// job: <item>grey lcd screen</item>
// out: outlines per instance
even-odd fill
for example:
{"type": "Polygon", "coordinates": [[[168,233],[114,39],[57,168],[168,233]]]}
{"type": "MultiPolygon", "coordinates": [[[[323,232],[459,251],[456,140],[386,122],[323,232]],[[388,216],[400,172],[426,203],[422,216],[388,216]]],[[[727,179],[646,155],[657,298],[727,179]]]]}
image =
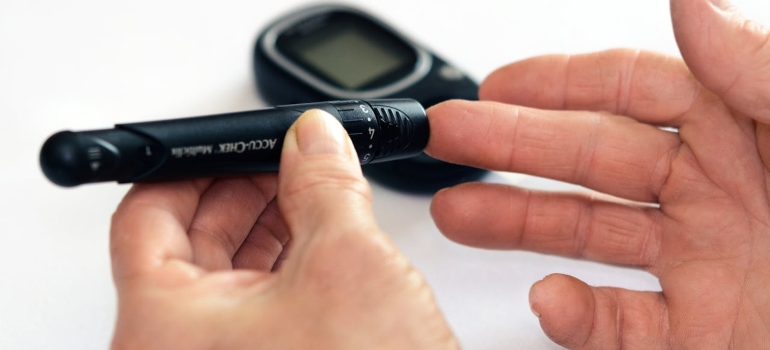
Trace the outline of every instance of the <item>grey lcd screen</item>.
{"type": "Polygon", "coordinates": [[[392,50],[387,49],[377,44],[377,40],[358,30],[349,27],[323,39],[310,43],[297,52],[298,56],[309,65],[343,87],[352,90],[360,88],[392,71],[397,69],[406,63],[406,59],[392,50]]]}

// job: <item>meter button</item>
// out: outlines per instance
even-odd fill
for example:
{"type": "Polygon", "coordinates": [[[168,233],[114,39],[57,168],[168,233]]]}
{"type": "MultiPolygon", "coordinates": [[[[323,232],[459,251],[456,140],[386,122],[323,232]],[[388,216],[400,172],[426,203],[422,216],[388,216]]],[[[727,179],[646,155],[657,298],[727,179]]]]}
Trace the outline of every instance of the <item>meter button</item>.
{"type": "Polygon", "coordinates": [[[439,70],[439,76],[445,80],[451,81],[455,81],[462,80],[464,76],[463,72],[456,68],[450,65],[443,65],[439,70]]]}

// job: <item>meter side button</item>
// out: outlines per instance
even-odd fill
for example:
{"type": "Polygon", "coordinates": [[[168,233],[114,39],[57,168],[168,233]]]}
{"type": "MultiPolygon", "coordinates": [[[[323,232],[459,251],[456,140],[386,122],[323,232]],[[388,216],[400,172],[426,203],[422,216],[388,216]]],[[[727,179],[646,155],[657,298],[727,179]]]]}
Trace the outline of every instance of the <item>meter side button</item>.
{"type": "Polygon", "coordinates": [[[443,79],[449,81],[457,81],[462,80],[465,76],[463,72],[456,68],[450,65],[443,65],[439,70],[439,76],[443,79]]]}

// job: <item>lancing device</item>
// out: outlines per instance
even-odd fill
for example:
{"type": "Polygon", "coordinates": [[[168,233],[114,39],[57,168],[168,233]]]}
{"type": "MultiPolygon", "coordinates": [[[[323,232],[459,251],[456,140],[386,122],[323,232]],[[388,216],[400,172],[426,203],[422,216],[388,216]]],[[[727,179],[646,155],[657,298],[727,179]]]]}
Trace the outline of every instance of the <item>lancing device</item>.
{"type": "Polygon", "coordinates": [[[266,109],[227,114],[117,125],[112,129],[107,129],[76,132],[62,131],[51,136],[43,145],[40,155],[40,162],[43,173],[55,184],[68,187],[89,183],[115,181],[122,183],[163,181],[204,177],[223,177],[277,171],[284,139],[287,130],[302,113],[311,109],[324,110],[339,120],[352,140],[362,165],[400,159],[419,155],[428,143],[429,125],[425,111],[421,104],[412,99],[373,99],[326,102],[278,106],[266,109]]]}

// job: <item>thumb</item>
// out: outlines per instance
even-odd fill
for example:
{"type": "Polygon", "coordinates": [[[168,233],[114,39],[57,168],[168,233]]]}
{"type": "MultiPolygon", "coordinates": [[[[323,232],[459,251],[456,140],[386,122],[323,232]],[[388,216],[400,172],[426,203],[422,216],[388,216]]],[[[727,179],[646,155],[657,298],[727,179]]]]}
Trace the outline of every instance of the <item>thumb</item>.
{"type": "Polygon", "coordinates": [[[368,349],[373,348],[406,349],[439,348],[436,344],[456,348],[456,343],[438,308],[426,283],[377,226],[372,209],[370,188],[363,176],[353,144],[341,124],[326,112],[312,110],[303,114],[288,131],[285,139],[279,174],[278,202],[281,213],[292,235],[292,247],[281,273],[287,288],[277,294],[289,298],[278,310],[285,314],[302,316],[296,319],[298,331],[307,339],[317,339],[315,348],[335,348],[368,349]],[[343,332],[353,328],[355,332],[343,332]]]}
{"type": "Polygon", "coordinates": [[[618,288],[604,287],[592,287],[571,276],[556,274],[548,276],[531,287],[529,296],[531,309],[537,317],[545,334],[555,342],[569,349],[610,349],[614,348],[647,349],[669,348],[668,339],[668,313],[661,293],[632,291],[618,288]]]}
{"type": "Polygon", "coordinates": [[[328,232],[373,231],[376,227],[371,201],[371,190],[362,173],[356,151],[345,130],[337,120],[327,113],[319,110],[312,110],[303,114],[287,132],[282,153],[279,175],[278,201],[281,212],[288,227],[292,233],[293,246],[299,249],[308,238],[318,232],[328,232]]]}
{"type": "Polygon", "coordinates": [[[681,52],[684,59],[695,76],[706,88],[716,93],[732,108],[763,122],[770,122],[770,30],[743,17],[737,9],[726,0],[671,0],[671,12],[675,35],[681,52]]]}

